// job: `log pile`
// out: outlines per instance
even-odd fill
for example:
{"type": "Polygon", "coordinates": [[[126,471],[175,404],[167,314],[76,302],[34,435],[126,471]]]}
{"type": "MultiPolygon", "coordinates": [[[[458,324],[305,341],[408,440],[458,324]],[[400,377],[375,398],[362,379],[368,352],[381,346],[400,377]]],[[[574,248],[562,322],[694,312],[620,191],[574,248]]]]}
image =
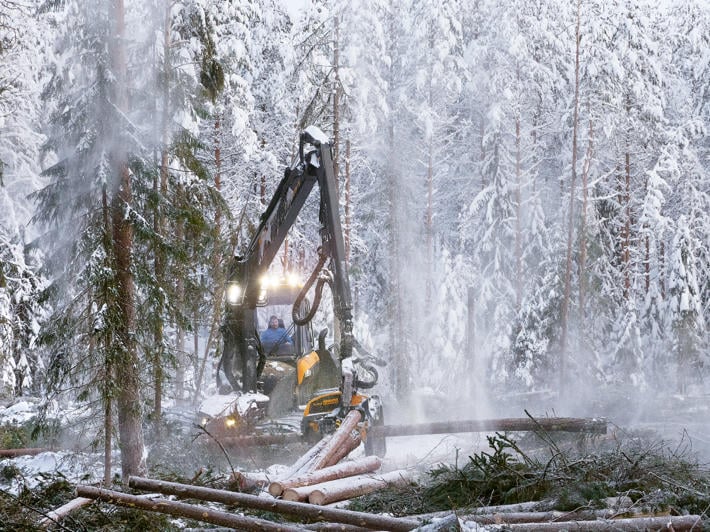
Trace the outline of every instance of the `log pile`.
{"type": "MultiPolygon", "coordinates": [[[[474,513],[463,516],[448,512],[437,515],[396,518],[336,508],[327,505],[384,488],[409,483],[412,476],[406,470],[377,474],[383,462],[379,457],[371,456],[343,461],[361,442],[362,413],[352,410],[344,419],[336,432],[323,438],[298,459],[284,474],[275,479],[264,474],[238,473],[235,478],[241,487],[258,486],[267,490],[271,497],[259,496],[131,476],[128,483],[131,488],[161,495],[140,497],[82,485],[76,490],[79,496],[198,520],[215,525],[248,530],[301,530],[305,529],[334,530],[367,529],[401,531],[423,527],[422,530],[448,530],[454,522],[472,521],[482,525],[500,525],[512,530],[574,530],[619,529],[689,530],[700,523],[699,516],[641,516],[628,511],[622,514],[611,510],[568,512],[557,512],[551,507],[541,509],[539,503],[520,504],[506,508],[498,507],[482,508],[474,513]],[[169,500],[165,496],[194,499],[220,503],[241,508],[277,513],[310,525],[276,523],[192,504],[169,500]],[[435,522],[440,517],[442,529],[435,522]]],[[[463,422],[455,425],[440,423],[378,428],[381,436],[401,436],[411,434],[489,430],[535,430],[541,428],[548,430],[604,432],[607,424],[603,421],[554,418],[547,420],[498,420],[463,422]]]]}
{"type": "Polygon", "coordinates": [[[372,474],[381,467],[381,460],[375,456],[344,462],[340,461],[361,444],[361,436],[358,426],[362,420],[362,413],[353,409],[343,420],[339,428],[330,436],[324,438],[301,457],[285,475],[269,484],[268,491],[274,497],[282,497],[285,501],[307,502],[317,505],[323,505],[348,499],[390,486],[403,484],[410,480],[411,476],[407,471],[397,471],[382,475],[372,474]]]}

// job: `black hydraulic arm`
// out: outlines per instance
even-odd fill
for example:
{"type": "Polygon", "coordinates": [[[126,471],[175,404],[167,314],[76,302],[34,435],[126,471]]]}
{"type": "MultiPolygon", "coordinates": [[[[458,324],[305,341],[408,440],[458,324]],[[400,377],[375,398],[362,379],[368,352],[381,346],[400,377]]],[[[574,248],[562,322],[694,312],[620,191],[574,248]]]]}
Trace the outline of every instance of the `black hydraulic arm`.
{"type": "Polygon", "coordinates": [[[316,183],[320,189],[321,255],[325,254],[330,261],[335,312],[340,325],[341,337],[341,359],[352,355],[352,304],[345,258],[344,243],[339,215],[338,189],[333,168],[331,145],[321,132],[314,128],[309,128],[300,135],[299,160],[285,171],[285,175],[279,184],[243,257],[235,257],[230,271],[228,284],[239,285],[240,293],[239,299],[228,304],[223,330],[224,338],[223,368],[232,386],[236,388],[237,380],[232,372],[235,363],[239,362],[242,368],[243,389],[250,390],[256,387],[256,370],[251,366],[256,364],[258,336],[255,310],[261,289],[260,282],[262,275],[266,273],[316,183]],[[313,148],[305,152],[308,146],[313,148]]]}

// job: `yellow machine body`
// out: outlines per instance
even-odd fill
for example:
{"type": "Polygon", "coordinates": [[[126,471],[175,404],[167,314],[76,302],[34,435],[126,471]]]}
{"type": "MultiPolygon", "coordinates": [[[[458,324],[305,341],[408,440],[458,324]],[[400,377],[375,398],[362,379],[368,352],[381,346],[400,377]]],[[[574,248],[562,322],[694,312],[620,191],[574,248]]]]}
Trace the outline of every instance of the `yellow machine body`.
{"type": "Polygon", "coordinates": [[[303,383],[304,379],[309,377],[317,372],[320,359],[316,351],[311,351],[311,352],[297,360],[297,383],[299,386],[303,383]]]}

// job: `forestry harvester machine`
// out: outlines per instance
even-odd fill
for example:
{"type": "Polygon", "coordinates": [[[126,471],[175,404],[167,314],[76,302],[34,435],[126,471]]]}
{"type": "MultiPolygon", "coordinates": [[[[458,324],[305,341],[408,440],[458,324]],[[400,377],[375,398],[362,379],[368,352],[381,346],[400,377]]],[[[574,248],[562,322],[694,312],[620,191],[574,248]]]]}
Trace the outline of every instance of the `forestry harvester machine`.
{"type": "Polygon", "coordinates": [[[225,318],[222,326],[223,350],[217,373],[217,386],[221,395],[206,399],[201,408],[201,423],[221,436],[248,436],[265,433],[275,426],[285,426],[277,420],[290,417],[304,441],[313,441],[335,431],[350,410],[358,409],[363,417],[359,427],[368,454],[384,454],[385,438],[366,437],[370,427],[383,424],[382,405],[378,396],[362,394],[361,390],[372,388],[377,382],[378,374],[375,366],[385,363],[363,349],[353,336],[352,304],[339,211],[338,191],[329,139],[318,128],[311,126],[301,133],[298,158],[285,172],[244,254],[232,260],[227,279],[225,318]],[[268,276],[268,270],[317,182],[320,193],[320,242],[318,263],[305,284],[294,276],[274,279],[268,276]],[[312,322],[320,303],[324,284],[328,284],[332,292],[335,338],[333,345],[326,346],[327,326],[315,336],[312,322]],[[260,341],[260,331],[268,326],[268,307],[280,307],[290,313],[291,322],[288,326],[279,320],[280,339],[270,344],[260,341]],[[312,304],[306,296],[315,285],[312,304]],[[220,372],[224,372],[228,385],[221,383],[220,372]]]}

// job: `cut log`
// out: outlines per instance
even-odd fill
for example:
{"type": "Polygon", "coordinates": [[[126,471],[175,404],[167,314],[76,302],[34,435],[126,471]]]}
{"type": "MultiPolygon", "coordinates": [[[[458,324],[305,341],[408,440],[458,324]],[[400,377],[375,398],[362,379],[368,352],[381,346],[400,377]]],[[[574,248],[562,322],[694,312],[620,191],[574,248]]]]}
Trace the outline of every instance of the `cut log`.
{"type": "Polygon", "coordinates": [[[542,523],[510,524],[505,525],[505,529],[511,531],[525,531],[556,532],[577,530],[582,531],[617,531],[621,532],[630,531],[661,531],[676,532],[692,530],[699,530],[701,526],[701,517],[697,515],[690,515],[686,516],[671,516],[604,520],[588,521],[566,521],[542,523]]]}
{"type": "Polygon", "coordinates": [[[449,514],[445,516],[434,520],[430,524],[420,527],[416,532],[458,532],[462,530],[460,521],[456,514],[449,514]]]}
{"type": "Polygon", "coordinates": [[[219,441],[226,447],[233,448],[237,448],[254,446],[281,445],[293,443],[302,443],[303,439],[300,434],[292,433],[284,434],[260,434],[245,436],[236,436],[222,437],[219,441]]]}
{"type": "Polygon", "coordinates": [[[539,419],[521,418],[505,418],[503,419],[475,420],[468,420],[444,422],[439,422],[405,425],[393,425],[375,426],[370,429],[371,434],[376,437],[390,437],[415,435],[502,431],[509,432],[543,430],[548,431],[583,432],[605,434],[607,429],[607,420],[579,418],[543,418],[539,419]]]}
{"type": "Polygon", "coordinates": [[[329,467],[338,463],[350,453],[358,447],[362,441],[360,430],[352,430],[349,435],[335,451],[331,457],[326,461],[322,467],[329,467]]]}
{"type": "Polygon", "coordinates": [[[340,427],[335,431],[330,439],[320,452],[316,456],[314,460],[310,465],[311,470],[317,470],[336,463],[337,457],[342,451],[341,447],[351,445],[353,440],[351,433],[362,419],[362,415],[360,411],[356,410],[351,410],[342,421],[340,427]]]}
{"type": "Polygon", "coordinates": [[[272,482],[269,486],[268,490],[270,494],[276,497],[281,495],[285,489],[316,484],[328,481],[375,471],[381,466],[381,460],[375,456],[367,457],[337,464],[306,474],[293,477],[289,479],[272,482]]]}
{"type": "MultiPolygon", "coordinates": [[[[465,513],[466,518],[462,517],[462,519],[474,520],[475,516],[482,515],[503,513],[524,512],[539,512],[552,511],[554,507],[555,501],[551,500],[533,501],[502,505],[495,505],[472,508],[459,510],[458,514],[463,516],[465,513]]],[[[448,516],[451,512],[447,510],[409,516],[410,518],[414,518],[424,522],[434,519],[440,519],[448,516]]]]}
{"type": "Polygon", "coordinates": [[[33,456],[44,452],[48,452],[51,450],[48,448],[20,448],[16,449],[0,449],[0,458],[12,458],[22,456],[33,456]]]}
{"type": "Polygon", "coordinates": [[[377,530],[400,531],[411,530],[419,526],[420,522],[414,519],[402,519],[334,508],[318,507],[308,504],[279,500],[240,493],[162,481],[139,477],[130,477],[128,482],[129,486],[136,489],[157,492],[164,494],[234,505],[255,509],[273,512],[296,517],[302,520],[331,522],[349,524],[377,530]]]}
{"type": "Polygon", "coordinates": [[[271,531],[290,532],[303,531],[301,527],[254,518],[245,517],[200,506],[177,502],[161,498],[150,499],[90,486],[77,486],[77,492],[79,496],[103,501],[115,505],[161,513],[179,517],[189,518],[208,523],[249,531],[271,531]]]}
{"type": "Polygon", "coordinates": [[[274,475],[269,475],[266,473],[244,472],[234,472],[231,476],[231,481],[237,485],[240,491],[249,490],[266,487],[273,481],[274,475]]]}
{"type": "Polygon", "coordinates": [[[77,497],[47,514],[40,522],[40,526],[46,527],[60,521],[73,511],[94,502],[92,498],[77,497]]]}
{"type": "MultiPolygon", "coordinates": [[[[642,515],[642,511],[637,509],[628,509],[625,511],[621,511],[610,509],[603,509],[599,510],[583,510],[566,512],[562,511],[530,512],[518,512],[490,513],[486,514],[480,513],[468,514],[461,516],[463,520],[474,521],[480,524],[506,524],[529,523],[559,522],[566,521],[588,521],[600,519],[617,519],[622,517],[627,518],[638,517],[642,515]]],[[[648,513],[643,516],[648,517],[648,513]]]]}
{"type": "Polygon", "coordinates": [[[280,478],[285,479],[309,471],[308,465],[311,463],[328,443],[332,436],[333,435],[326,435],[314,445],[303,455],[298,459],[288,471],[280,478]]]}
{"type": "MultiPolygon", "coordinates": [[[[295,488],[295,490],[310,490],[308,494],[308,501],[315,505],[325,505],[363,495],[380,489],[408,484],[411,480],[411,473],[404,470],[399,470],[380,475],[363,475],[335,480],[301,488],[295,488]]],[[[286,493],[290,490],[286,490],[283,497],[286,498],[286,493]]]]}
{"type": "Polygon", "coordinates": [[[284,501],[303,502],[308,501],[309,494],[316,488],[313,486],[303,486],[299,487],[294,487],[283,490],[281,496],[284,501]]]}

